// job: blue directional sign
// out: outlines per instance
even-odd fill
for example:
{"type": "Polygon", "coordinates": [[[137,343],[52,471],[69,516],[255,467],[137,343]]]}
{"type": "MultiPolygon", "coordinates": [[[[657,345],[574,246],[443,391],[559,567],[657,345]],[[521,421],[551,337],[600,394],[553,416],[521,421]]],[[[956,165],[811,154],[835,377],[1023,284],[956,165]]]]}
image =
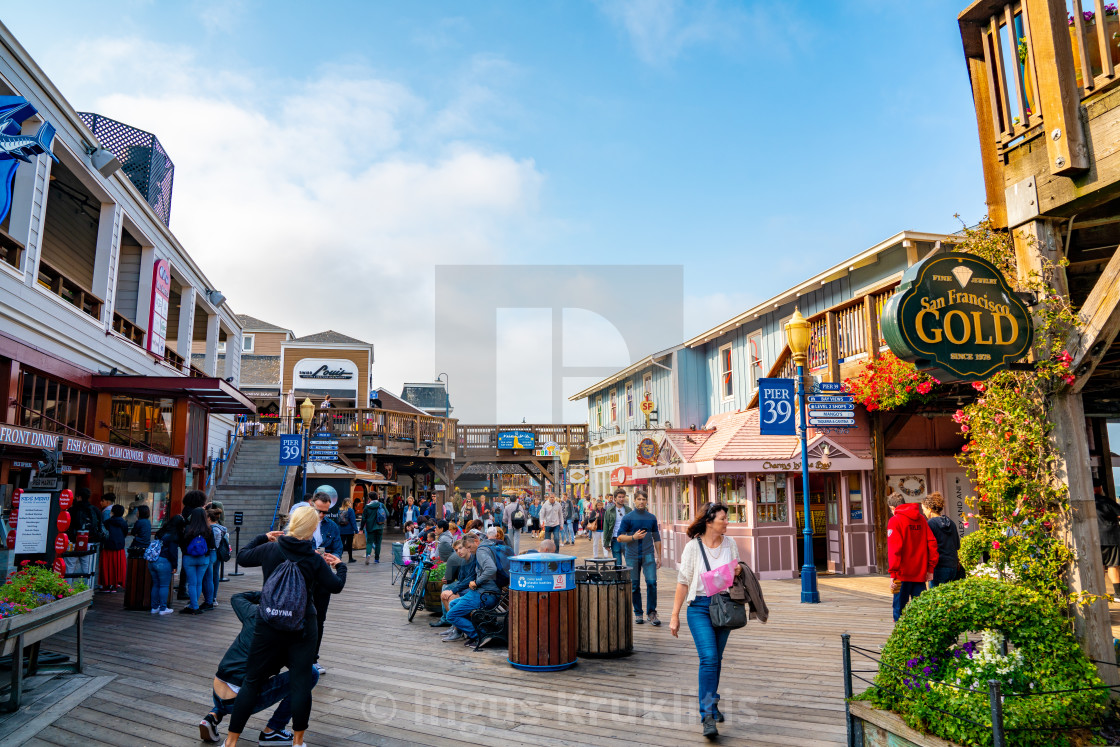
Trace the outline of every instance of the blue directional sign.
{"type": "Polygon", "coordinates": [[[796,435],[796,424],[794,414],[794,380],[782,378],[762,378],[758,380],[760,430],[760,435],[796,435]]]}
{"type": "Polygon", "coordinates": [[[821,392],[842,392],[842,383],[822,382],[817,385],[821,392]]]}
{"type": "Polygon", "coordinates": [[[821,403],[830,402],[854,402],[854,396],[849,394],[843,394],[839,395],[811,395],[806,398],[808,403],[821,402],[821,403]]]}
{"type": "Polygon", "coordinates": [[[298,435],[282,435],[281,439],[279,465],[284,466],[297,466],[301,464],[302,458],[302,437],[298,435]]]}

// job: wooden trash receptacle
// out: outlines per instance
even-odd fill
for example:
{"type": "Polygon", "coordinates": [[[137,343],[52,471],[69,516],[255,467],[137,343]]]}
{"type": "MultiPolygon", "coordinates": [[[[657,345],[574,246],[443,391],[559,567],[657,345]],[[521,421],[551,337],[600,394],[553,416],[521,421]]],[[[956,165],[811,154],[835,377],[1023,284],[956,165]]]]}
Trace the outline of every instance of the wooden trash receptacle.
{"type": "Polygon", "coordinates": [[[441,581],[433,581],[429,580],[426,584],[423,600],[423,605],[425,609],[431,612],[442,612],[441,598],[441,594],[444,587],[441,581]]]}
{"type": "Polygon", "coordinates": [[[152,579],[148,569],[148,562],[142,557],[137,558],[129,557],[126,562],[126,573],[123,605],[125,610],[150,610],[151,600],[152,579]]]}
{"type": "Polygon", "coordinates": [[[508,623],[508,662],[516,668],[533,671],[555,671],[572,667],[577,661],[577,608],[573,556],[549,553],[517,555],[510,560],[510,577],[508,623]]]}
{"type": "Polygon", "coordinates": [[[633,617],[631,613],[631,570],[627,567],[618,568],[612,565],[589,564],[575,569],[578,615],[578,655],[589,657],[620,657],[633,653],[633,617]]]}

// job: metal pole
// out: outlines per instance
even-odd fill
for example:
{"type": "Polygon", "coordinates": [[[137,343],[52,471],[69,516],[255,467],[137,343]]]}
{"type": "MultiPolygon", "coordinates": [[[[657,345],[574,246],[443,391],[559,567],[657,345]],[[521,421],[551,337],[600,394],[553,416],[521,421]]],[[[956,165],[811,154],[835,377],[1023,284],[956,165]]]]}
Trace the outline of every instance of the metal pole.
{"type": "Polygon", "coordinates": [[[849,702],[853,695],[850,643],[850,634],[842,634],[843,669],[844,675],[844,687],[847,740],[848,747],[856,747],[849,702]]]}
{"type": "Polygon", "coordinates": [[[239,546],[240,526],[235,526],[235,548],[233,553],[235,566],[233,571],[228,575],[232,577],[245,575],[238,570],[237,556],[239,551],[239,546]]]}
{"type": "Polygon", "coordinates": [[[807,444],[807,428],[806,405],[804,382],[804,365],[799,363],[797,367],[798,396],[799,404],[802,478],[803,486],[804,535],[804,560],[801,572],[802,591],[801,596],[801,603],[819,603],[820,599],[817,584],[817,576],[813,551],[810,506],[810,485],[807,444]]]}
{"type": "Polygon", "coordinates": [[[989,686],[990,712],[992,724],[993,743],[993,747],[1005,747],[1005,740],[1003,726],[1002,696],[1000,683],[996,680],[992,679],[988,681],[989,686]]]}
{"type": "Polygon", "coordinates": [[[307,464],[309,444],[309,427],[305,422],[304,427],[304,443],[302,451],[302,466],[303,470],[302,481],[302,490],[301,501],[307,501],[307,464]]]}

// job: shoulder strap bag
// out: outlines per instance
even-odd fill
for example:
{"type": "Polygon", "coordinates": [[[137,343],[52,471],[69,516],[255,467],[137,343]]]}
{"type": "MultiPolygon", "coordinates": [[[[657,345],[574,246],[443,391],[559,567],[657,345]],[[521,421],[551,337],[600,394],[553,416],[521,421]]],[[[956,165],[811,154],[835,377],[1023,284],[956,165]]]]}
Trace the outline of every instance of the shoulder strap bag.
{"type": "MultiPolygon", "coordinates": [[[[710,598],[710,604],[709,613],[713,627],[732,630],[744,627],[747,623],[747,614],[746,605],[733,600],[727,592],[723,592],[710,598]]],[[[707,570],[711,571],[710,563],[700,537],[697,538],[698,548],[707,570]]]]}

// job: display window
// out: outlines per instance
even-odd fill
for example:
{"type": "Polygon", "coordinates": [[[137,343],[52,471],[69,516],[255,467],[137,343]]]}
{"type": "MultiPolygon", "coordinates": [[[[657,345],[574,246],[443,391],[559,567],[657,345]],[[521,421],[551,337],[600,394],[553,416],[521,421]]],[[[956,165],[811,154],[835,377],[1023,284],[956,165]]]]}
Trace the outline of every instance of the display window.
{"type": "Polygon", "coordinates": [[[748,509],[746,475],[739,473],[718,475],[716,480],[717,488],[717,501],[728,507],[728,520],[732,522],[746,522],[748,509]]]}
{"type": "Polygon", "coordinates": [[[775,523],[787,523],[790,482],[784,472],[756,475],[756,520],[758,524],[775,523]]]}

